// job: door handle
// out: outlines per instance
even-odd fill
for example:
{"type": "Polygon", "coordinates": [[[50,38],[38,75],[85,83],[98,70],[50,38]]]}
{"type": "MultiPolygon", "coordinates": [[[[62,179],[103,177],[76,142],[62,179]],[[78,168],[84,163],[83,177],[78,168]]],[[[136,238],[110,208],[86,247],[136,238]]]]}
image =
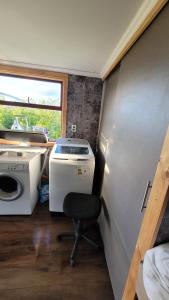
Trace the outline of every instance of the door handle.
{"type": "Polygon", "coordinates": [[[152,188],[151,182],[149,181],[148,180],[146,187],[143,198],[140,210],[141,214],[142,213],[144,208],[146,208],[146,207],[145,203],[148,195],[149,189],[152,188]]]}

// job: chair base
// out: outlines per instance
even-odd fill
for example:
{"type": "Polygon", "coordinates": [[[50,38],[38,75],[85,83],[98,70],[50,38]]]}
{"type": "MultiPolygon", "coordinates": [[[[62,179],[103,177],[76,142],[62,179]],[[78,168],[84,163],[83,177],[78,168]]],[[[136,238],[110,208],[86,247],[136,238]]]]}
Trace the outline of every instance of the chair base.
{"type": "Polygon", "coordinates": [[[62,241],[64,239],[74,239],[74,243],[73,247],[69,260],[71,266],[73,267],[75,264],[75,257],[78,246],[80,240],[83,239],[89,244],[97,250],[99,250],[103,249],[103,245],[100,245],[98,244],[93,240],[84,234],[84,231],[87,231],[82,228],[82,224],[80,220],[77,220],[73,219],[73,222],[75,230],[74,232],[68,232],[62,233],[56,236],[58,241],[62,241]]]}

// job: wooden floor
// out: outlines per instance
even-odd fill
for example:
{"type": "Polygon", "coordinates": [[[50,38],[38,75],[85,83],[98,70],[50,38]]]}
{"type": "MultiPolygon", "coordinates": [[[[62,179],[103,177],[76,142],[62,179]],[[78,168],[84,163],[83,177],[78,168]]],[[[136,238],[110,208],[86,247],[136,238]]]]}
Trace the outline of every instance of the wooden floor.
{"type": "MultiPolygon", "coordinates": [[[[21,216],[12,216],[8,217],[0,216],[0,299],[3,300],[92,300],[113,300],[113,295],[103,252],[97,252],[91,247],[84,242],[80,242],[79,250],[77,254],[77,265],[73,268],[69,266],[68,259],[72,246],[72,241],[68,241],[56,242],[56,235],[58,233],[72,229],[72,225],[70,220],[64,217],[51,216],[46,205],[38,205],[34,213],[31,217],[21,216]]],[[[98,235],[95,228],[94,234],[98,235]]]]}

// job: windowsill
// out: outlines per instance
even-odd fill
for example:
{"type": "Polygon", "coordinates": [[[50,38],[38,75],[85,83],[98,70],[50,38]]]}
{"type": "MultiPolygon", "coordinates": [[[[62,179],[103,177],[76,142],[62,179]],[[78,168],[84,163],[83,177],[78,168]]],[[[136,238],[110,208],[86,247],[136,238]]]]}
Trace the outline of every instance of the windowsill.
{"type": "MultiPolygon", "coordinates": [[[[55,143],[55,142],[48,141],[47,143],[41,143],[31,142],[27,143],[28,146],[37,147],[53,147],[55,143]]],[[[19,145],[17,146],[21,145],[21,142],[19,141],[8,140],[4,139],[0,139],[0,144],[3,145],[19,145]]]]}

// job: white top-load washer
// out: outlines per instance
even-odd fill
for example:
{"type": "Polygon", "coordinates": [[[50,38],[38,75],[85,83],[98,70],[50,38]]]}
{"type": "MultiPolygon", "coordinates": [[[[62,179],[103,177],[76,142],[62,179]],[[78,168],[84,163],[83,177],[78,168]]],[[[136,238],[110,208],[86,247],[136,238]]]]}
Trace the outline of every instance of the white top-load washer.
{"type": "Polygon", "coordinates": [[[95,164],[95,160],[94,155],[88,141],[81,139],[65,138],[63,139],[58,139],[51,152],[49,160],[49,210],[52,212],[63,212],[63,205],[64,197],[70,192],[92,193],[93,180],[95,164]]]}
{"type": "Polygon", "coordinates": [[[14,149],[2,147],[0,149],[0,215],[30,215],[32,212],[38,199],[38,189],[37,189],[40,178],[41,165],[40,152],[29,152],[30,150],[26,149],[22,152],[21,148],[14,149]]]}

